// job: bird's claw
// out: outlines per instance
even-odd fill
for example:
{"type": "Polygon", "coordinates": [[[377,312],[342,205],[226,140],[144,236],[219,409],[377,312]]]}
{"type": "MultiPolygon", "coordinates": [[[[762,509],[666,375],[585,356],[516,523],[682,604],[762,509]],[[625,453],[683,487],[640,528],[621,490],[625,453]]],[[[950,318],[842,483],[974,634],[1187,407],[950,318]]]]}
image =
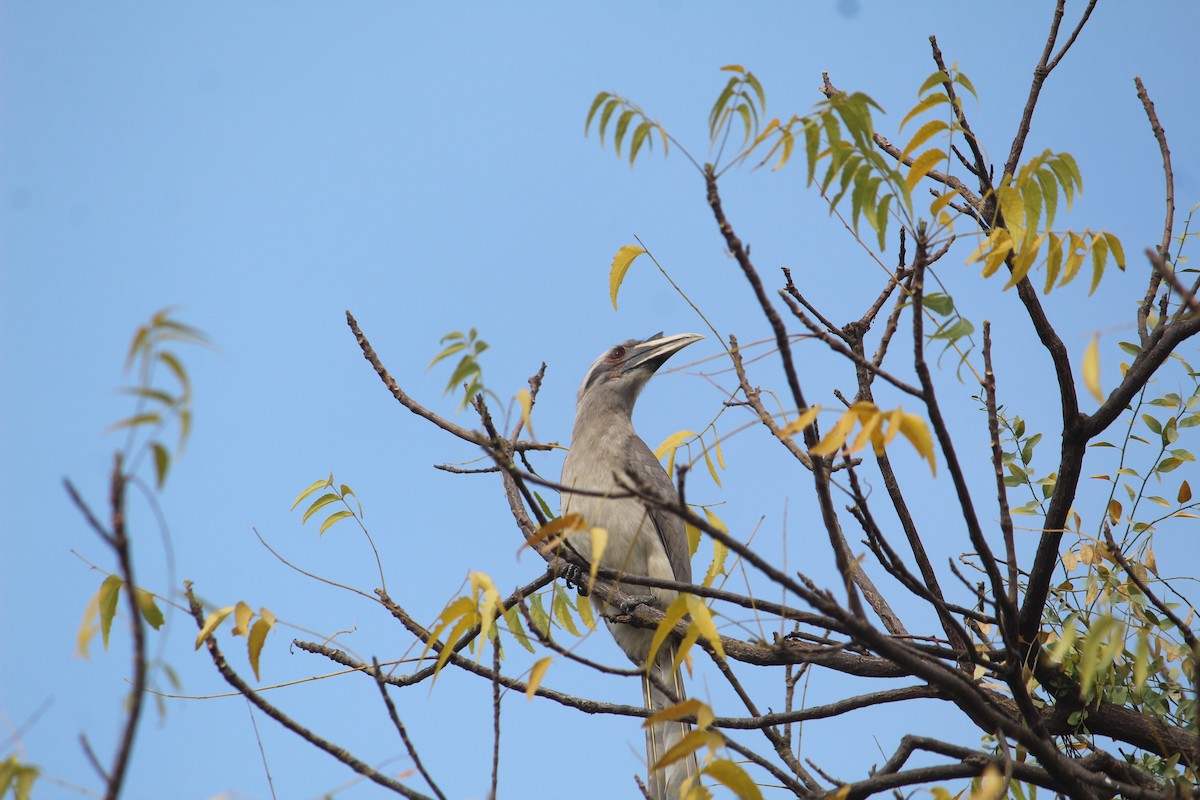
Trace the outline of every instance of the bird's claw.
{"type": "Polygon", "coordinates": [[[583,596],[587,597],[588,593],[585,579],[584,581],[585,574],[579,566],[572,564],[567,564],[561,569],[559,574],[566,584],[567,588],[574,588],[583,596]]]}

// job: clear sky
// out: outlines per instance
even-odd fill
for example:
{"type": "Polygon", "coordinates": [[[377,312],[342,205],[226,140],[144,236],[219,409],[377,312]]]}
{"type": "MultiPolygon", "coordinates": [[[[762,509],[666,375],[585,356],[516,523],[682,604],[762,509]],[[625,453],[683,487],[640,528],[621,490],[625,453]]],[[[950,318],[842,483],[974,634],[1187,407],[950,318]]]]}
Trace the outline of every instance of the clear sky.
{"type": "MultiPolygon", "coordinates": [[[[538,558],[514,558],[519,541],[493,477],[452,476],[431,467],[478,455],[397,406],[361,357],[343,319],[349,308],[403,387],[447,416],[459,400],[442,395],[447,369],[424,370],[444,333],[475,326],[492,347],[483,360],[485,384],[507,401],[545,361],[549,366],[535,421],[539,438],[566,442],[581,372],[606,345],[630,337],[701,329],[695,314],[645,262],[634,264],[615,313],[606,291],[614,251],[639,235],[721,332],[751,343],[767,334],[750,292],[736,279],[705,205],[701,180],[679,153],[648,155],[632,170],[582,129],[594,93],[614,90],[640,103],[701,160],[707,157],[706,118],[730,62],[752,68],[766,86],[769,115],[807,112],[825,70],[840,88],[866,91],[891,113],[878,124],[892,132],[932,66],[927,38],[932,33],[980,92],[969,112],[994,161],[1003,161],[1048,26],[1051,3],[878,2],[537,4],[0,2],[0,703],[0,740],[46,772],[37,797],[71,797],[98,784],[77,743],[84,732],[107,762],[127,685],[129,639],[119,624],[107,654],[96,645],[88,662],[74,656],[76,629],[109,555],[68,503],[60,481],[69,476],[98,505],[117,438],[104,428],[131,411],[120,370],[133,329],[165,305],[210,335],[216,349],[183,352],[195,389],[195,432],[162,498],[177,575],[219,606],[243,599],[311,632],[276,629],[263,656],[264,685],[335,671],[332,664],[287,646],[292,636],[318,640],[344,630],[338,642],[365,657],[402,658],[408,639],[378,607],[292,573],[258,544],[251,526],[298,565],[369,591],[378,583],[367,544],[346,524],[319,537],[288,508],[299,490],[331,470],[360,495],[394,595],[430,623],[470,569],[487,571],[504,591],[539,574],[538,558]]],[[[1143,77],[1173,144],[1179,208],[1200,201],[1200,119],[1192,53],[1200,25],[1200,6],[1181,0],[1143,4],[1106,1],[1045,89],[1026,152],[1069,150],[1082,168],[1085,191],[1067,224],[1117,232],[1131,255],[1128,275],[1113,275],[1091,301],[1075,286],[1048,301],[1075,360],[1094,331],[1105,329],[1105,367],[1112,375],[1134,292],[1146,281],[1142,249],[1159,241],[1162,216],[1160,157],[1132,85],[1143,77]]],[[[879,279],[795,166],[790,170],[731,173],[725,185],[727,210],[770,282],[788,265],[808,296],[838,319],[856,318],[879,279]]],[[[503,796],[632,797],[642,738],[635,720],[589,717],[516,695],[504,699],[503,796]]],[[[127,798],[271,797],[245,701],[229,699],[170,701],[160,722],[151,706],[132,765],[127,798]]],[[[805,523],[813,508],[803,476],[752,433],[730,440],[725,488],[697,486],[737,532],[763,531],[758,541],[824,582],[832,563],[805,523]]],[[[450,797],[484,797],[490,768],[490,686],[481,680],[446,673],[436,685],[395,695],[418,748],[450,797]]],[[[1049,371],[1009,295],[979,281],[963,247],[941,270],[967,317],[997,323],[999,381],[1020,412],[1051,433],[1057,411],[1037,401],[1049,371]]],[[[410,769],[370,682],[350,675],[272,692],[272,700],[331,739],[396,772],[410,769]]],[[[938,733],[937,723],[885,709],[809,727],[805,753],[847,780],[882,762],[904,731],[938,733]]],[[[278,797],[319,797],[355,776],[261,716],[256,721],[278,797]]],[[[678,428],[704,426],[724,397],[692,371],[652,382],[636,421],[652,447],[678,428]]],[[[227,691],[204,654],[191,652],[192,622],[176,614],[163,653],[191,696],[227,691]]],[[[143,503],[131,510],[141,581],[169,593],[165,544],[143,503]]],[[[636,703],[637,685],[553,666],[546,685],[636,703]]],[[[802,351],[802,376],[819,403],[851,384],[811,342],[802,351]]],[[[942,378],[961,418],[980,428],[976,407],[947,364],[942,378]]],[[[808,702],[831,700],[846,687],[816,671],[808,702]]],[[[585,654],[620,665],[618,650],[601,634],[583,644],[585,654]]],[[[959,531],[930,534],[943,560],[966,549],[959,531]]],[[[222,638],[236,668],[249,675],[242,644],[222,638]]],[[[719,701],[723,690],[701,671],[697,693],[719,701]]],[[[711,338],[685,352],[696,359],[720,352],[711,338]]],[[[375,786],[355,785],[340,797],[378,797],[375,786]]],[[[918,485],[932,499],[946,492],[945,480],[918,485]]],[[[554,477],[559,456],[539,462],[554,477]]]]}

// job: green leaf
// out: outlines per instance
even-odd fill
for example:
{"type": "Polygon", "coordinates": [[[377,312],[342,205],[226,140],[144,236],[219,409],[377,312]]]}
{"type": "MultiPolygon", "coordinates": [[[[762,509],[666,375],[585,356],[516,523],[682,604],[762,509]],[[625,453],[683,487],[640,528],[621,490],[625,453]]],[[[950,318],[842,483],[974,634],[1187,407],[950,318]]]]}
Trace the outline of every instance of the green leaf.
{"type": "Polygon", "coordinates": [[[115,617],[120,590],[124,582],[119,576],[109,575],[102,583],[98,597],[98,604],[103,645],[107,651],[112,622],[115,617]]]}
{"type": "Polygon", "coordinates": [[[308,519],[321,509],[330,504],[341,500],[340,495],[333,493],[328,493],[323,495],[313,502],[304,513],[302,517],[302,524],[306,523],[308,519]]]}
{"type": "Polygon", "coordinates": [[[1089,297],[1098,287],[1106,265],[1108,253],[1108,246],[1106,238],[1098,235],[1093,237],[1091,250],[1093,263],[1093,277],[1089,293],[1089,297]]]}
{"type": "Polygon", "coordinates": [[[329,479],[322,479],[314,482],[299,494],[292,505],[290,510],[294,510],[299,503],[316,491],[326,486],[332,486],[332,473],[329,479]]]}
{"type": "Polygon", "coordinates": [[[564,592],[559,591],[556,586],[552,602],[552,607],[554,615],[562,627],[576,637],[582,636],[571,615],[571,605],[567,600],[564,592]]]}
{"type": "Polygon", "coordinates": [[[143,618],[153,629],[158,630],[164,623],[164,617],[161,611],[156,604],[155,599],[153,594],[143,589],[138,588],[135,592],[136,601],[143,618]]]}
{"type": "Polygon", "coordinates": [[[611,97],[604,106],[598,125],[600,143],[603,147],[605,133],[607,126],[609,120],[616,109],[620,105],[620,101],[616,97],[611,97]]]}
{"type": "Polygon", "coordinates": [[[340,520],[353,516],[352,512],[348,510],[342,510],[330,515],[322,524],[319,530],[319,536],[340,520]]]}
{"type": "Polygon", "coordinates": [[[524,630],[517,605],[513,605],[503,614],[510,633],[523,648],[532,653],[536,652],[524,630]]]}
{"type": "Polygon", "coordinates": [[[924,295],[923,300],[924,307],[941,316],[946,316],[952,313],[954,309],[953,299],[950,295],[943,293],[933,293],[924,295]]]}
{"type": "Polygon", "coordinates": [[[927,77],[918,90],[918,97],[922,96],[932,89],[946,83],[951,82],[951,77],[945,70],[937,70],[927,77]]]}
{"type": "Polygon", "coordinates": [[[591,123],[596,112],[607,99],[611,96],[610,93],[601,91],[596,96],[593,101],[586,118],[585,125],[585,137],[590,129],[591,123]]]}
{"type": "Polygon", "coordinates": [[[534,626],[542,636],[548,636],[550,625],[550,619],[544,607],[542,594],[536,594],[531,598],[530,607],[530,617],[534,626]]]}
{"type": "Polygon", "coordinates": [[[168,450],[160,443],[156,441],[151,444],[154,460],[157,489],[161,491],[165,483],[170,463],[170,456],[168,450]]]}

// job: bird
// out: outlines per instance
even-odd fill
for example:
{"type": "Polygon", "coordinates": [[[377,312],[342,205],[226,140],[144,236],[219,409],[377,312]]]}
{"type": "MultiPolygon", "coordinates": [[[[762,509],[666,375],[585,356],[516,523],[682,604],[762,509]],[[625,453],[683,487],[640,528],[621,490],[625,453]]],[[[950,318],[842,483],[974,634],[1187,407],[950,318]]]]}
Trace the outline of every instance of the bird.
{"type": "MultiPolygon", "coordinates": [[[[643,340],[631,339],[609,348],[590,365],[578,392],[571,446],[562,467],[562,515],[582,515],[582,526],[568,535],[567,541],[585,561],[592,555],[590,528],[606,529],[607,541],[598,565],[622,574],[692,583],[692,571],[684,523],[679,517],[629,495],[630,483],[648,488],[661,499],[678,502],[678,494],[666,470],[633,428],[632,413],[638,396],[651,377],[671,356],[703,337],[694,333],[667,335],[660,332],[643,340]]],[[[648,666],[653,631],[609,620],[613,611],[606,599],[594,593],[591,599],[620,648],[643,671],[642,682],[644,707],[656,711],[685,700],[682,676],[673,665],[677,644],[669,637],[648,666]]],[[[657,770],[653,768],[660,758],[686,734],[690,727],[680,722],[660,722],[646,728],[648,788],[652,800],[678,800],[683,782],[699,772],[694,754],[657,770]]],[[[673,590],[629,585],[620,587],[622,591],[665,611],[678,594],[673,590]]]]}

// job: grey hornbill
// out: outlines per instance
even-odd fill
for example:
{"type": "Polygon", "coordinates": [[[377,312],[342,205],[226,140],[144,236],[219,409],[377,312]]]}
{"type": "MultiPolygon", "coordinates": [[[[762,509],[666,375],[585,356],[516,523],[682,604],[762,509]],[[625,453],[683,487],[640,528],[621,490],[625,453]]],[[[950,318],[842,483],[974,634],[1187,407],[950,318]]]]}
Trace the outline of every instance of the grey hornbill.
{"type": "MultiPolygon", "coordinates": [[[[582,515],[586,528],[570,534],[568,541],[581,557],[588,559],[592,552],[589,529],[595,526],[607,530],[607,544],[600,558],[600,566],[625,575],[650,577],[692,583],[692,574],[684,523],[679,517],[644,503],[627,491],[630,484],[646,487],[660,498],[678,500],[678,494],[665,469],[633,428],[631,417],[638,395],[657,369],[682,348],[703,338],[693,333],[664,336],[661,332],[643,340],[629,340],[610,348],[592,363],[579,389],[571,447],[564,463],[561,482],[564,487],[562,512],[582,515]],[[572,487],[588,494],[571,492],[572,487]]],[[[647,670],[642,679],[644,700],[647,709],[662,709],[685,699],[681,674],[672,667],[677,644],[671,639],[661,647],[652,664],[647,665],[653,631],[606,620],[618,609],[609,608],[604,597],[591,596],[618,645],[635,664],[647,670]]],[[[681,784],[698,769],[693,755],[658,770],[652,767],[689,729],[680,722],[663,722],[647,727],[647,761],[651,768],[648,786],[652,800],[678,800],[681,784]]],[[[676,591],[627,585],[622,590],[664,610],[676,598],[676,591]]]]}

